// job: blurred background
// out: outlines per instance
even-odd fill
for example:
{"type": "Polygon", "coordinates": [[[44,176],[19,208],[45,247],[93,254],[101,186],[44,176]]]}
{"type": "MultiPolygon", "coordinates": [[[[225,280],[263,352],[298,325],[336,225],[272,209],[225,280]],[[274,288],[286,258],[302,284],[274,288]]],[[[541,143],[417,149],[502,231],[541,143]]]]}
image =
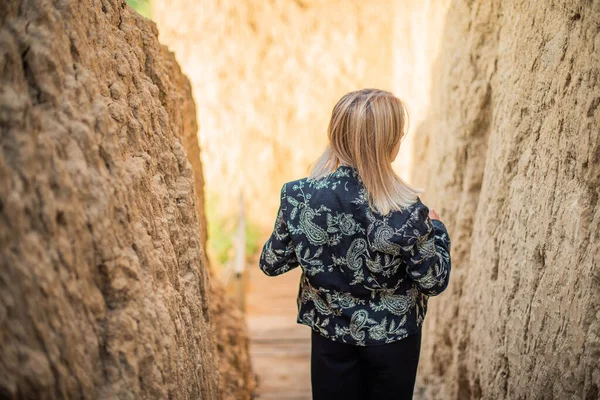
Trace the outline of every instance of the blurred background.
{"type": "Polygon", "coordinates": [[[309,0],[267,0],[263,1],[215,0],[128,0],[132,7],[158,24],[160,41],[170,48],[192,82],[200,125],[199,134],[205,178],[205,190],[209,237],[208,252],[213,265],[226,274],[235,256],[235,241],[240,239],[239,229],[243,224],[246,256],[250,258],[258,252],[274,221],[281,187],[284,182],[306,176],[310,165],[322,152],[326,143],[326,130],[331,111],[337,100],[347,92],[366,87],[373,87],[389,90],[408,103],[411,118],[410,133],[396,161],[395,170],[405,179],[411,181],[411,153],[416,129],[423,121],[429,103],[431,65],[436,56],[448,0],[407,1],[309,0]],[[240,216],[244,212],[245,222],[240,216]]]}

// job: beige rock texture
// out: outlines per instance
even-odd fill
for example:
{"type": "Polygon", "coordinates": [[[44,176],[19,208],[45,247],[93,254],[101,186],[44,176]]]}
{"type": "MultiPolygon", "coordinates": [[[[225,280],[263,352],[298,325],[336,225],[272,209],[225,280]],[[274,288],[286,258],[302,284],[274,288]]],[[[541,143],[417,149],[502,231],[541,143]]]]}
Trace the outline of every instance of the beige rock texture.
{"type": "Polygon", "coordinates": [[[433,71],[432,102],[428,117],[418,130],[412,180],[429,191],[422,197],[429,206],[439,209],[453,239],[453,271],[449,291],[432,300],[426,323],[419,379],[427,399],[571,399],[594,400],[600,398],[600,118],[600,2],[579,0],[539,2],[519,1],[478,1],[452,0],[445,22],[440,54],[433,71]]]}
{"type": "Polygon", "coordinates": [[[432,69],[438,56],[443,39],[442,32],[450,0],[394,0],[389,12],[392,16],[392,45],[390,49],[392,61],[392,92],[404,100],[409,111],[408,134],[403,141],[394,165],[396,171],[404,179],[410,181],[415,164],[413,161],[414,149],[418,144],[417,128],[421,125],[428,116],[429,107],[431,100],[432,69]]]}
{"type": "Polygon", "coordinates": [[[225,290],[218,277],[211,275],[209,291],[210,301],[210,314],[214,332],[219,364],[221,396],[223,400],[247,400],[252,399],[256,389],[257,381],[250,357],[250,336],[244,314],[233,301],[225,290]]]}
{"type": "Polygon", "coordinates": [[[184,71],[191,78],[201,126],[200,136],[208,196],[218,195],[218,211],[236,216],[241,192],[247,200],[247,215],[265,231],[271,228],[277,208],[279,191],[284,181],[306,176],[308,167],[322,152],[326,143],[326,130],[332,108],[343,94],[364,87],[392,88],[392,0],[247,1],[233,0],[152,0],[153,14],[160,32],[160,39],[173,50],[184,71]]]}
{"type": "Polygon", "coordinates": [[[78,398],[101,399],[171,398],[220,399],[219,371],[209,309],[210,289],[203,245],[205,230],[198,224],[202,201],[196,197],[195,184],[201,185],[201,176],[194,177],[192,166],[199,168],[198,145],[193,146],[197,128],[190,84],[167,48],[158,43],[156,26],[117,0],[89,1],[7,0],[0,6],[0,313],[0,398],[78,398]],[[189,163],[185,149],[194,149],[189,163]]]}

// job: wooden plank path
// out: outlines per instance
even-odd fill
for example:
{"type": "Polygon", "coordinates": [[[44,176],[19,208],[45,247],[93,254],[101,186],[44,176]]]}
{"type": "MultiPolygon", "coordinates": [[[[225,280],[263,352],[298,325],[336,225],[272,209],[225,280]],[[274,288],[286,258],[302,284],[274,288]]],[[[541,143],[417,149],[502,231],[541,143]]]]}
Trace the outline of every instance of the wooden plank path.
{"type": "Polygon", "coordinates": [[[300,275],[300,269],[275,277],[267,277],[259,270],[258,265],[254,263],[248,267],[248,279],[246,283],[246,311],[251,340],[250,348],[254,370],[258,377],[257,400],[311,400],[310,371],[310,328],[296,323],[296,300],[300,275]]]}

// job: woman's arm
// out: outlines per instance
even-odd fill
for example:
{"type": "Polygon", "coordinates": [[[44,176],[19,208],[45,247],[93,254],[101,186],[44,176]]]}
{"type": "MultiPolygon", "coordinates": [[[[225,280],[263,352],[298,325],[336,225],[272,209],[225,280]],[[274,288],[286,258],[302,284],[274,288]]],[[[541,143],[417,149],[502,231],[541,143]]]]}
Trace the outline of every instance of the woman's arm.
{"type": "Polygon", "coordinates": [[[440,221],[436,219],[432,220],[429,216],[429,211],[427,207],[423,205],[419,212],[419,217],[413,231],[412,239],[412,245],[408,247],[410,250],[405,254],[406,270],[408,275],[417,285],[420,291],[425,294],[430,296],[434,296],[439,294],[445,290],[449,282],[451,267],[450,249],[451,245],[450,239],[445,225],[440,221]]]}
{"type": "Polygon", "coordinates": [[[284,184],[281,190],[280,199],[280,205],[272,234],[265,244],[262,250],[259,263],[260,268],[266,275],[271,276],[279,275],[299,266],[295,251],[287,225],[286,210],[287,206],[286,185],[284,184]]]}

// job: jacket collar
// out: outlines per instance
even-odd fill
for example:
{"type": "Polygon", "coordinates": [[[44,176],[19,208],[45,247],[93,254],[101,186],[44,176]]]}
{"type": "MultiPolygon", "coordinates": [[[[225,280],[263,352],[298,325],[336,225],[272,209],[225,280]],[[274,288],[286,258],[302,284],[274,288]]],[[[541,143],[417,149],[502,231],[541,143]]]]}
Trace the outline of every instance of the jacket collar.
{"type": "Polygon", "coordinates": [[[332,176],[336,178],[349,177],[355,178],[356,179],[360,181],[362,181],[362,180],[359,175],[357,169],[351,166],[344,165],[340,165],[333,173],[332,176]]]}

